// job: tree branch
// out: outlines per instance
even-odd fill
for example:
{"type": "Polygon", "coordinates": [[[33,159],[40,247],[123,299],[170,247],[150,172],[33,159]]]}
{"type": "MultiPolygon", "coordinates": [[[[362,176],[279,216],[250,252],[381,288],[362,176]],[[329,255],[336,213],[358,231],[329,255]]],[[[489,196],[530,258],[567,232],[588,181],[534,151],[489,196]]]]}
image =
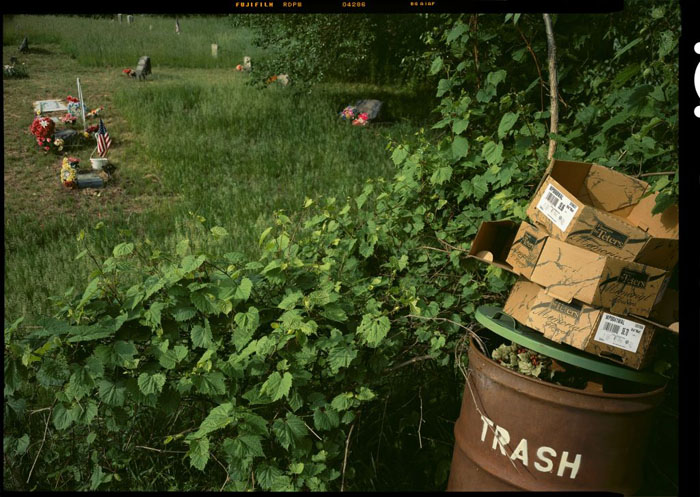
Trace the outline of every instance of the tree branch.
{"type": "MultiPolygon", "coordinates": [[[[557,76],[556,53],[556,45],[554,37],[550,15],[546,13],[543,16],[547,36],[548,56],[549,87],[550,101],[550,133],[558,133],[558,89],[557,76]]],[[[548,152],[548,156],[549,164],[538,185],[537,191],[544,181],[545,177],[551,172],[554,162],[553,158],[557,144],[555,139],[550,138],[548,152]]]]}
{"type": "Polygon", "coordinates": [[[351,435],[355,425],[353,422],[350,429],[346,440],[344,458],[342,470],[342,475],[340,492],[344,492],[344,484],[346,467],[348,455],[349,445],[351,435]]]}

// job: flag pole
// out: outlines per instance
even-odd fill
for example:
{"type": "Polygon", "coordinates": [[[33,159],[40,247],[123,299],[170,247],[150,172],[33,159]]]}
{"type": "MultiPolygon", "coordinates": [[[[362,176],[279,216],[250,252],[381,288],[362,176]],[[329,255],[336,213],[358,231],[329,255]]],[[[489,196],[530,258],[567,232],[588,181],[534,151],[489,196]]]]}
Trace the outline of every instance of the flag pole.
{"type": "Polygon", "coordinates": [[[85,114],[84,105],[82,91],[79,78],[78,76],[77,81],[78,97],[80,102],[79,102],[81,113],[83,125],[83,129],[85,132],[86,128],[85,114]]]}

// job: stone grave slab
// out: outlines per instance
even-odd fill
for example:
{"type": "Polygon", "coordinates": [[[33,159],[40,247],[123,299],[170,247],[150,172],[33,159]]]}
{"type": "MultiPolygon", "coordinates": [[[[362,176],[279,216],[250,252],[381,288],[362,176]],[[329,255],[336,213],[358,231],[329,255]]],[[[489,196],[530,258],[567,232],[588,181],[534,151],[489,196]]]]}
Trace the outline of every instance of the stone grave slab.
{"type": "Polygon", "coordinates": [[[142,56],[139,60],[136,68],[134,72],[135,72],[137,79],[144,80],[147,75],[151,74],[151,64],[149,56],[142,56]]]}
{"type": "Polygon", "coordinates": [[[33,102],[33,107],[35,114],[39,114],[44,115],[48,113],[57,112],[61,112],[65,113],[68,109],[65,101],[60,99],[51,99],[47,100],[42,100],[33,102]]]}
{"type": "Polygon", "coordinates": [[[376,119],[380,112],[383,105],[383,102],[373,99],[367,99],[363,100],[358,100],[354,106],[360,114],[364,112],[368,114],[368,119],[372,120],[376,119]]]}

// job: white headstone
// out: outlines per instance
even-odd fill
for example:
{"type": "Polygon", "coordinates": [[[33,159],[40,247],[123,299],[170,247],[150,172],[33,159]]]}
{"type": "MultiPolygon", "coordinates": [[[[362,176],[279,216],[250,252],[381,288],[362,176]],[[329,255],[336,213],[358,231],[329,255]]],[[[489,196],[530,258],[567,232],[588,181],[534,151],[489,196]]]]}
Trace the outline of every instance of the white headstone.
{"type": "Polygon", "coordinates": [[[133,15],[129,15],[128,14],[127,19],[128,24],[132,24],[134,20],[134,19],[133,15]]]}
{"type": "Polygon", "coordinates": [[[217,57],[218,55],[218,44],[211,44],[211,52],[213,57],[217,57]]]}
{"type": "Polygon", "coordinates": [[[122,15],[120,12],[118,15],[117,13],[117,18],[119,23],[122,23],[122,15]]]}
{"type": "Polygon", "coordinates": [[[277,78],[277,83],[278,81],[281,85],[286,86],[289,84],[289,78],[287,74],[279,74],[277,78]]]}

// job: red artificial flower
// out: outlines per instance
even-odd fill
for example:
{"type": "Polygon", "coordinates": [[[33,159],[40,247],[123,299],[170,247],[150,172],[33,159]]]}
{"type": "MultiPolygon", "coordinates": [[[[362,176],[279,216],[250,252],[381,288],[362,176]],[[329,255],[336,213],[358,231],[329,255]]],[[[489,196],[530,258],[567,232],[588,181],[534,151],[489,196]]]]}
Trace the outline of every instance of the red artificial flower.
{"type": "Polygon", "coordinates": [[[236,66],[236,70],[238,71],[242,71],[242,66],[243,65],[239,64],[236,66]]]}
{"type": "Polygon", "coordinates": [[[79,102],[79,99],[78,99],[74,97],[69,95],[66,99],[69,102],[79,102]]]}
{"type": "Polygon", "coordinates": [[[133,71],[129,68],[127,68],[123,70],[123,73],[127,75],[128,75],[133,71]]]}
{"type": "Polygon", "coordinates": [[[40,138],[47,138],[54,135],[55,125],[51,119],[44,117],[36,117],[32,123],[30,127],[30,131],[35,137],[40,138]]]}

